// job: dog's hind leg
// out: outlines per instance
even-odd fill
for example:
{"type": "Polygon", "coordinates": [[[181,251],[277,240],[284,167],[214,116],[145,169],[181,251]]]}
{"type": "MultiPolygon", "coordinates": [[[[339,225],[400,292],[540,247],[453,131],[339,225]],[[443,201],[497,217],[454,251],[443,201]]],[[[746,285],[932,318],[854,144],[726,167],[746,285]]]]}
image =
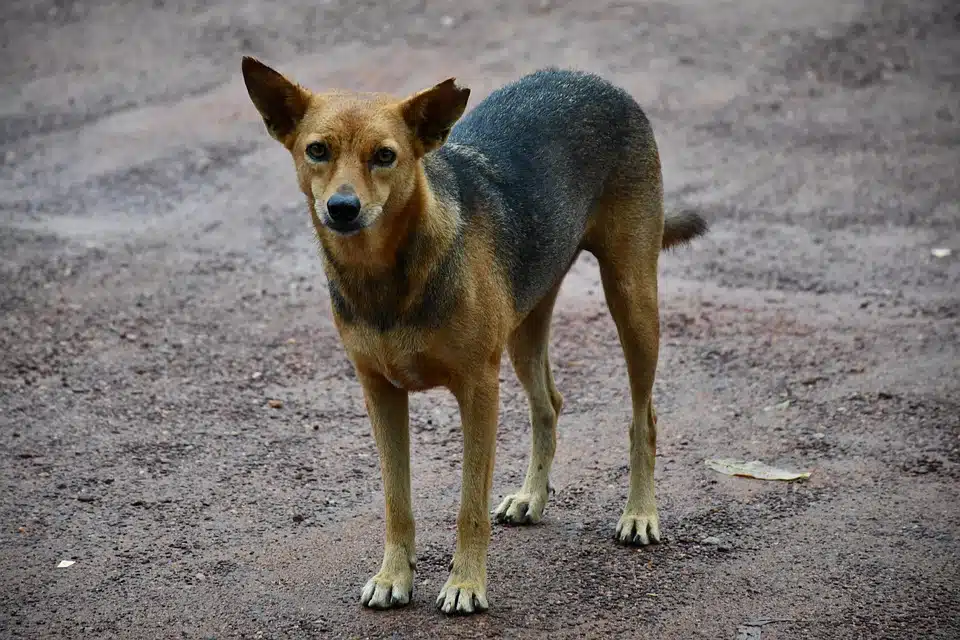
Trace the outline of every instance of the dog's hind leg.
{"type": "Polygon", "coordinates": [[[652,391],[658,355],[659,333],[656,272],[624,260],[601,263],[601,276],[609,308],[615,321],[627,364],[632,403],[632,418],[629,430],[630,485],[626,504],[616,530],[617,539],[622,543],[645,545],[651,542],[658,542],[660,537],[658,517],[654,493],[654,472],[656,449],[656,422],[652,399],[652,391]]]}
{"type": "Polygon", "coordinates": [[[615,322],[627,365],[632,405],[632,416],[629,431],[630,484],[626,504],[616,530],[616,538],[624,544],[645,545],[660,540],[659,523],[654,492],[654,472],[656,449],[656,423],[652,395],[659,345],[658,284],[658,261],[663,230],[663,210],[658,165],[647,167],[646,180],[637,180],[633,189],[606,202],[594,230],[599,237],[592,238],[592,249],[598,259],[606,301],[615,322]],[[649,173],[656,168],[655,180],[649,173]]]}
{"type": "Polygon", "coordinates": [[[524,483],[519,491],[504,498],[493,514],[498,522],[509,524],[536,524],[541,520],[548,497],[549,485],[549,475],[556,448],[556,425],[563,401],[555,386],[548,355],[550,321],[559,286],[534,308],[510,337],[508,349],[516,373],[526,393],[529,404],[532,433],[531,453],[524,483]]]}

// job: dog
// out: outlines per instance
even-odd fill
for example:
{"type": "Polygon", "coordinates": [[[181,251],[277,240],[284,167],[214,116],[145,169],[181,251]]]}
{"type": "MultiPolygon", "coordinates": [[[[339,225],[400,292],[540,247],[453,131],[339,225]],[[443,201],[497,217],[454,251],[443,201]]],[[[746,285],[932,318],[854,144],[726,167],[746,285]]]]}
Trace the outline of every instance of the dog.
{"type": "Polygon", "coordinates": [[[664,217],[660,157],[647,116],[628,93],[594,74],[546,68],[498,89],[465,114],[470,91],[451,78],[406,98],[341,91],[314,93],[250,56],[242,58],[242,73],[247,90],[270,135],[290,152],[320,245],[335,325],[360,382],[379,453],[385,501],[385,544],[381,569],[362,587],[360,603],[375,610],[399,607],[411,601],[416,560],[410,474],[408,396],[412,392],[445,386],[457,400],[463,431],[462,487],[455,548],[448,578],[435,602],[445,614],[468,614],[488,610],[486,564],[491,527],[489,506],[498,420],[500,362],[506,350],[528,399],[533,445],[523,485],[492,510],[495,521],[515,525],[536,524],[544,516],[562,398],[554,383],[548,353],[551,314],[564,276],[583,250],[596,256],[606,298],[626,359],[632,405],[629,439],[630,485],[614,538],[627,545],[648,545],[661,539],[654,489],[656,422],[652,393],[659,348],[658,259],[661,250],[690,241],[708,229],[699,213],[686,212],[664,217]]]}

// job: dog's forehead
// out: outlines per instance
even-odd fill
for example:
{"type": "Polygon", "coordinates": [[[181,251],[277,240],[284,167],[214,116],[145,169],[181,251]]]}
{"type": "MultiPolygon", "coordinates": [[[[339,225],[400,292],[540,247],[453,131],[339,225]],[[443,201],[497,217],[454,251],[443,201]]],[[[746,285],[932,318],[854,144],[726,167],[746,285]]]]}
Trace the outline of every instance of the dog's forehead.
{"type": "Polygon", "coordinates": [[[303,123],[308,130],[325,131],[351,137],[365,131],[372,133],[378,131],[382,134],[388,133],[403,122],[396,107],[398,102],[396,98],[386,94],[333,91],[314,95],[303,123]]]}

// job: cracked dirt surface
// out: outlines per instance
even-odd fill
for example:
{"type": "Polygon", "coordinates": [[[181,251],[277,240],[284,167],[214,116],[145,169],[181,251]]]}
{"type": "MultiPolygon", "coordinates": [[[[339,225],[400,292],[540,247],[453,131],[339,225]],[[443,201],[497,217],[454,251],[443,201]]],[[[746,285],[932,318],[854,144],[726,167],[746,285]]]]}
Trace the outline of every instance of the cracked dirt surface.
{"type": "MultiPolygon", "coordinates": [[[[85,2],[8,0],[1,9],[4,57],[0,120],[0,632],[3,638],[632,637],[733,639],[747,623],[766,617],[761,638],[960,638],[960,345],[960,21],[955,4],[944,1],[563,2],[353,1],[85,2]],[[494,529],[489,566],[489,614],[447,620],[432,607],[452,551],[461,446],[455,404],[445,392],[423,393],[411,403],[419,563],[412,606],[374,613],[359,608],[360,588],[380,565],[382,500],[376,455],[358,386],[335,335],[315,241],[284,150],[268,139],[241,85],[239,57],[252,53],[316,89],[333,86],[407,93],[454,74],[480,97],[526,71],[553,64],[597,71],[628,89],[648,111],[661,147],[668,207],[701,209],[713,226],[709,236],[662,258],[662,345],[657,388],[660,435],[657,474],[663,545],[640,550],[617,547],[611,538],[626,492],[627,387],[624,366],[593,261],[581,259],[564,286],[552,329],[555,376],[565,398],[551,500],[540,526],[494,529]],[[716,475],[702,464],[710,456],[737,457],[815,471],[806,484],[765,483],[716,475]]],[[[493,503],[520,485],[529,443],[526,403],[506,366],[493,503]]]]}

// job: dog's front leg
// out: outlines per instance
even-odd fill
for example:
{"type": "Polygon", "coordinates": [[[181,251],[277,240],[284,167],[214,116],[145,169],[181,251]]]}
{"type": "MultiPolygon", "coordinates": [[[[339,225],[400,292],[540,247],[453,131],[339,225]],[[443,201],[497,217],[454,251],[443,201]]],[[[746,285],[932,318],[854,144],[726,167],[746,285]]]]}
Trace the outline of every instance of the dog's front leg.
{"type": "Polygon", "coordinates": [[[488,606],[486,595],[486,561],[491,529],[489,517],[489,499],[494,465],[499,397],[499,365],[489,368],[453,391],[457,399],[460,411],[464,436],[461,499],[460,509],[457,520],[457,540],[449,577],[437,599],[437,606],[446,614],[468,614],[486,610],[488,606]]]}
{"type": "Polygon", "coordinates": [[[415,526],[412,512],[409,445],[408,392],[395,387],[379,374],[357,372],[363,386],[365,399],[379,453],[385,498],[385,542],[383,562],[380,571],[365,584],[361,596],[361,604],[372,608],[381,609],[403,606],[410,602],[416,561],[415,548],[415,526]]]}

